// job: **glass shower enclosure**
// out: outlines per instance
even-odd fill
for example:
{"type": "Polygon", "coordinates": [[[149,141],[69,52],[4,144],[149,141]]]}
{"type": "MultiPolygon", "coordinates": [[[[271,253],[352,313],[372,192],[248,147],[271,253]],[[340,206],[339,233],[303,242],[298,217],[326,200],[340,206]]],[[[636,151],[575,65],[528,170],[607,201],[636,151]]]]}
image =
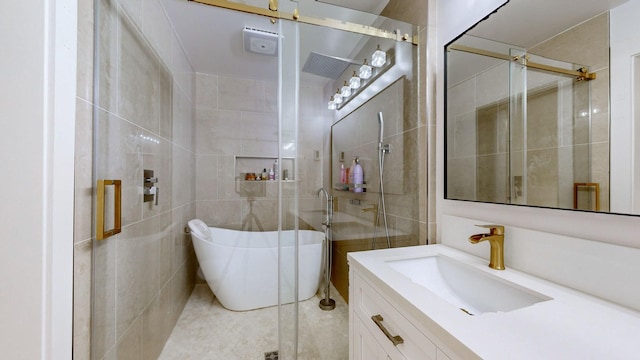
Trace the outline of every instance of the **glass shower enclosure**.
{"type": "MultiPolygon", "coordinates": [[[[302,210],[323,209],[316,192],[322,187],[330,187],[329,130],[338,113],[326,107],[337,83],[361,65],[360,53],[381,43],[393,56],[396,42],[412,46],[414,27],[377,16],[313,1],[280,2],[277,10],[213,0],[200,3],[169,0],[145,2],[94,0],[94,131],[93,178],[96,185],[92,275],[91,352],[93,359],[136,357],[159,358],[196,284],[203,284],[187,223],[197,218],[214,227],[245,231],[277,231],[278,307],[268,320],[258,324],[268,335],[258,339],[247,333],[244,342],[265,344],[264,352],[277,350],[281,359],[293,359],[327,351],[327,344],[312,343],[315,320],[301,315],[299,294],[300,268],[308,264],[300,261],[299,230],[323,230],[300,219],[302,210]],[[340,60],[347,65],[333,79],[304,69],[308,57],[315,55],[325,59],[340,60]],[[254,43],[254,52],[244,50],[242,30],[248,27],[277,40],[254,43]],[[215,43],[224,37],[206,30],[225,19],[243,25],[233,31],[227,42],[215,43]],[[209,48],[209,54],[231,54],[203,62],[192,50],[209,48]],[[272,168],[275,180],[254,180],[272,168]],[[190,34],[205,33],[200,43],[186,37],[190,34]],[[389,38],[378,38],[377,28],[385,28],[389,38]],[[372,29],[368,34],[354,29],[372,29]]],[[[347,319],[343,328],[333,329],[331,344],[347,344],[347,319]]],[[[224,331],[224,324],[210,324],[224,331]]],[[[409,51],[412,62],[416,50],[409,51]]],[[[334,350],[346,354],[348,348],[334,350]]]]}

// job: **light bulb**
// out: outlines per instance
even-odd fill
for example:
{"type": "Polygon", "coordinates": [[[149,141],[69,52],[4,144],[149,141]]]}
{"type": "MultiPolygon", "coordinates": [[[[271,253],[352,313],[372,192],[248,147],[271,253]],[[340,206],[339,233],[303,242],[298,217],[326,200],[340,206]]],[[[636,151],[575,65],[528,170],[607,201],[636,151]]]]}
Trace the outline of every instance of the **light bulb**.
{"type": "Polygon", "coordinates": [[[367,64],[367,60],[365,58],[363,65],[360,67],[359,72],[358,74],[361,79],[369,79],[372,75],[372,67],[367,64]]]}
{"type": "Polygon", "coordinates": [[[352,90],[349,86],[345,80],[344,85],[340,91],[340,95],[345,98],[351,96],[352,90]]]}
{"type": "Polygon", "coordinates": [[[334,99],[333,95],[330,99],[330,101],[328,103],[328,109],[330,110],[334,110],[338,107],[337,106],[334,100],[334,99]]]}
{"type": "Polygon", "coordinates": [[[341,104],[343,101],[343,97],[340,95],[339,88],[337,92],[333,97],[334,99],[334,103],[337,105],[341,104]]]}
{"type": "Polygon", "coordinates": [[[378,68],[383,66],[386,62],[386,52],[385,52],[381,50],[379,44],[377,48],[377,49],[372,55],[372,60],[371,65],[378,68]]]}
{"type": "Polygon", "coordinates": [[[353,89],[358,89],[361,85],[361,79],[357,76],[356,71],[354,71],[352,76],[349,81],[349,86],[353,89]]]}

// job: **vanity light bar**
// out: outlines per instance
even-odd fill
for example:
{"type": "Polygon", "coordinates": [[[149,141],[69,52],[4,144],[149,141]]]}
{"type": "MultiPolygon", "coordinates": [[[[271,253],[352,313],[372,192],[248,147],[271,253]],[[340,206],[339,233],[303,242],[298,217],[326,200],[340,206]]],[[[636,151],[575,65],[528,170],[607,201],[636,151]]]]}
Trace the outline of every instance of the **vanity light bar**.
{"type": "Polygon", "coordinates": [[[522,65],[538,70],[556,73],[576,77],[576,81],[587,81],[596,79],[596,73],[590,73],[586,67],[582,67],[576,70],[571,70],[543,64],[532,62],[528,60],[528,56],[524,54],[524,57],[518,56],[513,57],[508,55],[485,50],[462,45],[450,45],[447,50],[453,50],[465,52],[483,56],[486,56],[507,61],[518,61],[523,60],[522,65]]]}

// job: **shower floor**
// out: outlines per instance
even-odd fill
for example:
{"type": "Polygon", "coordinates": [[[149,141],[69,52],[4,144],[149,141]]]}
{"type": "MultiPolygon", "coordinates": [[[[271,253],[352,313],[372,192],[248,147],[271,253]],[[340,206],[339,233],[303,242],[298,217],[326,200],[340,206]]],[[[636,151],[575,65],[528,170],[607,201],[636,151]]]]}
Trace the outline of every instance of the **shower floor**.
{"type": "MultiPolygon", "coordinates": [[[[278,350],[278,306],[243,312],[235,312],[223,308],[206,284],[198,284],[194,289],[159,359],[167,360],[180,359],[214,359],[265,360],[265,353],[278,350]]],[[[332,285],[331,298],[336,301],[336,308],[331,311],[323,311],[317,306],[322,297],[319,293],[310,299],[299,303],[299,332],[298,359],[320,359],[335,360],[348,359],[348,306],[332,285]]]]}

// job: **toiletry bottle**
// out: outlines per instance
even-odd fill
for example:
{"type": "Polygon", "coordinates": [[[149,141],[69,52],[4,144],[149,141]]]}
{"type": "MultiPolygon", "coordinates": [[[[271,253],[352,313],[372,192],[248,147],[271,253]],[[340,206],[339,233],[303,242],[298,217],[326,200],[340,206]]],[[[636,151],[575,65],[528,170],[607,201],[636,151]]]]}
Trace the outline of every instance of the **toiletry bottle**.
{"type": "Polygon", "coordinates": [[[348,173],[348,185],[350,190],[352,189],[350,188],[354,183],[354,173],[356,162],[356,157],[353,157],[352,163],[348,173]]]}
{"type": "Polygon", "coordinates": [[[273,169],[274,168],[270,168],[269,173],[269,180],[275,180],[275,175],[273,169]]]}
{"type": "Polygon", "coordinates": [[[274,176],[273,180],[278,180],[279,178],[278,161],[278,159],[276,159],[273,166],[273,170],[274,176]]]}
{"type": "Polygon", "coordinates": [[[356,158],[353,173],[354,192],[359,193],[363,192],[363,176],[364,178],[363,170],[359,162],[359,158],[356,158]]]}
{"type": "Polygon", "coordinates": [[[261,175],[261,179],[263,180],[267,180],[268,178],[268,174],[266,168],[263,168],[263,171],[261,175]]]}
{"type": "Polygon", "coordinates": [[[351,175],[349,166],[345,170],[345,180],[343,188],[343,190],[349,190],[349,180],[351,175]]]}
{"type": "Polygon", "coordinates": [[[341,185],[343,185],[347,182],[346,175],[346,170],[344,166],[344,163],[341,163],[340,168],[340,176],[339,181],[341,185]]]}

